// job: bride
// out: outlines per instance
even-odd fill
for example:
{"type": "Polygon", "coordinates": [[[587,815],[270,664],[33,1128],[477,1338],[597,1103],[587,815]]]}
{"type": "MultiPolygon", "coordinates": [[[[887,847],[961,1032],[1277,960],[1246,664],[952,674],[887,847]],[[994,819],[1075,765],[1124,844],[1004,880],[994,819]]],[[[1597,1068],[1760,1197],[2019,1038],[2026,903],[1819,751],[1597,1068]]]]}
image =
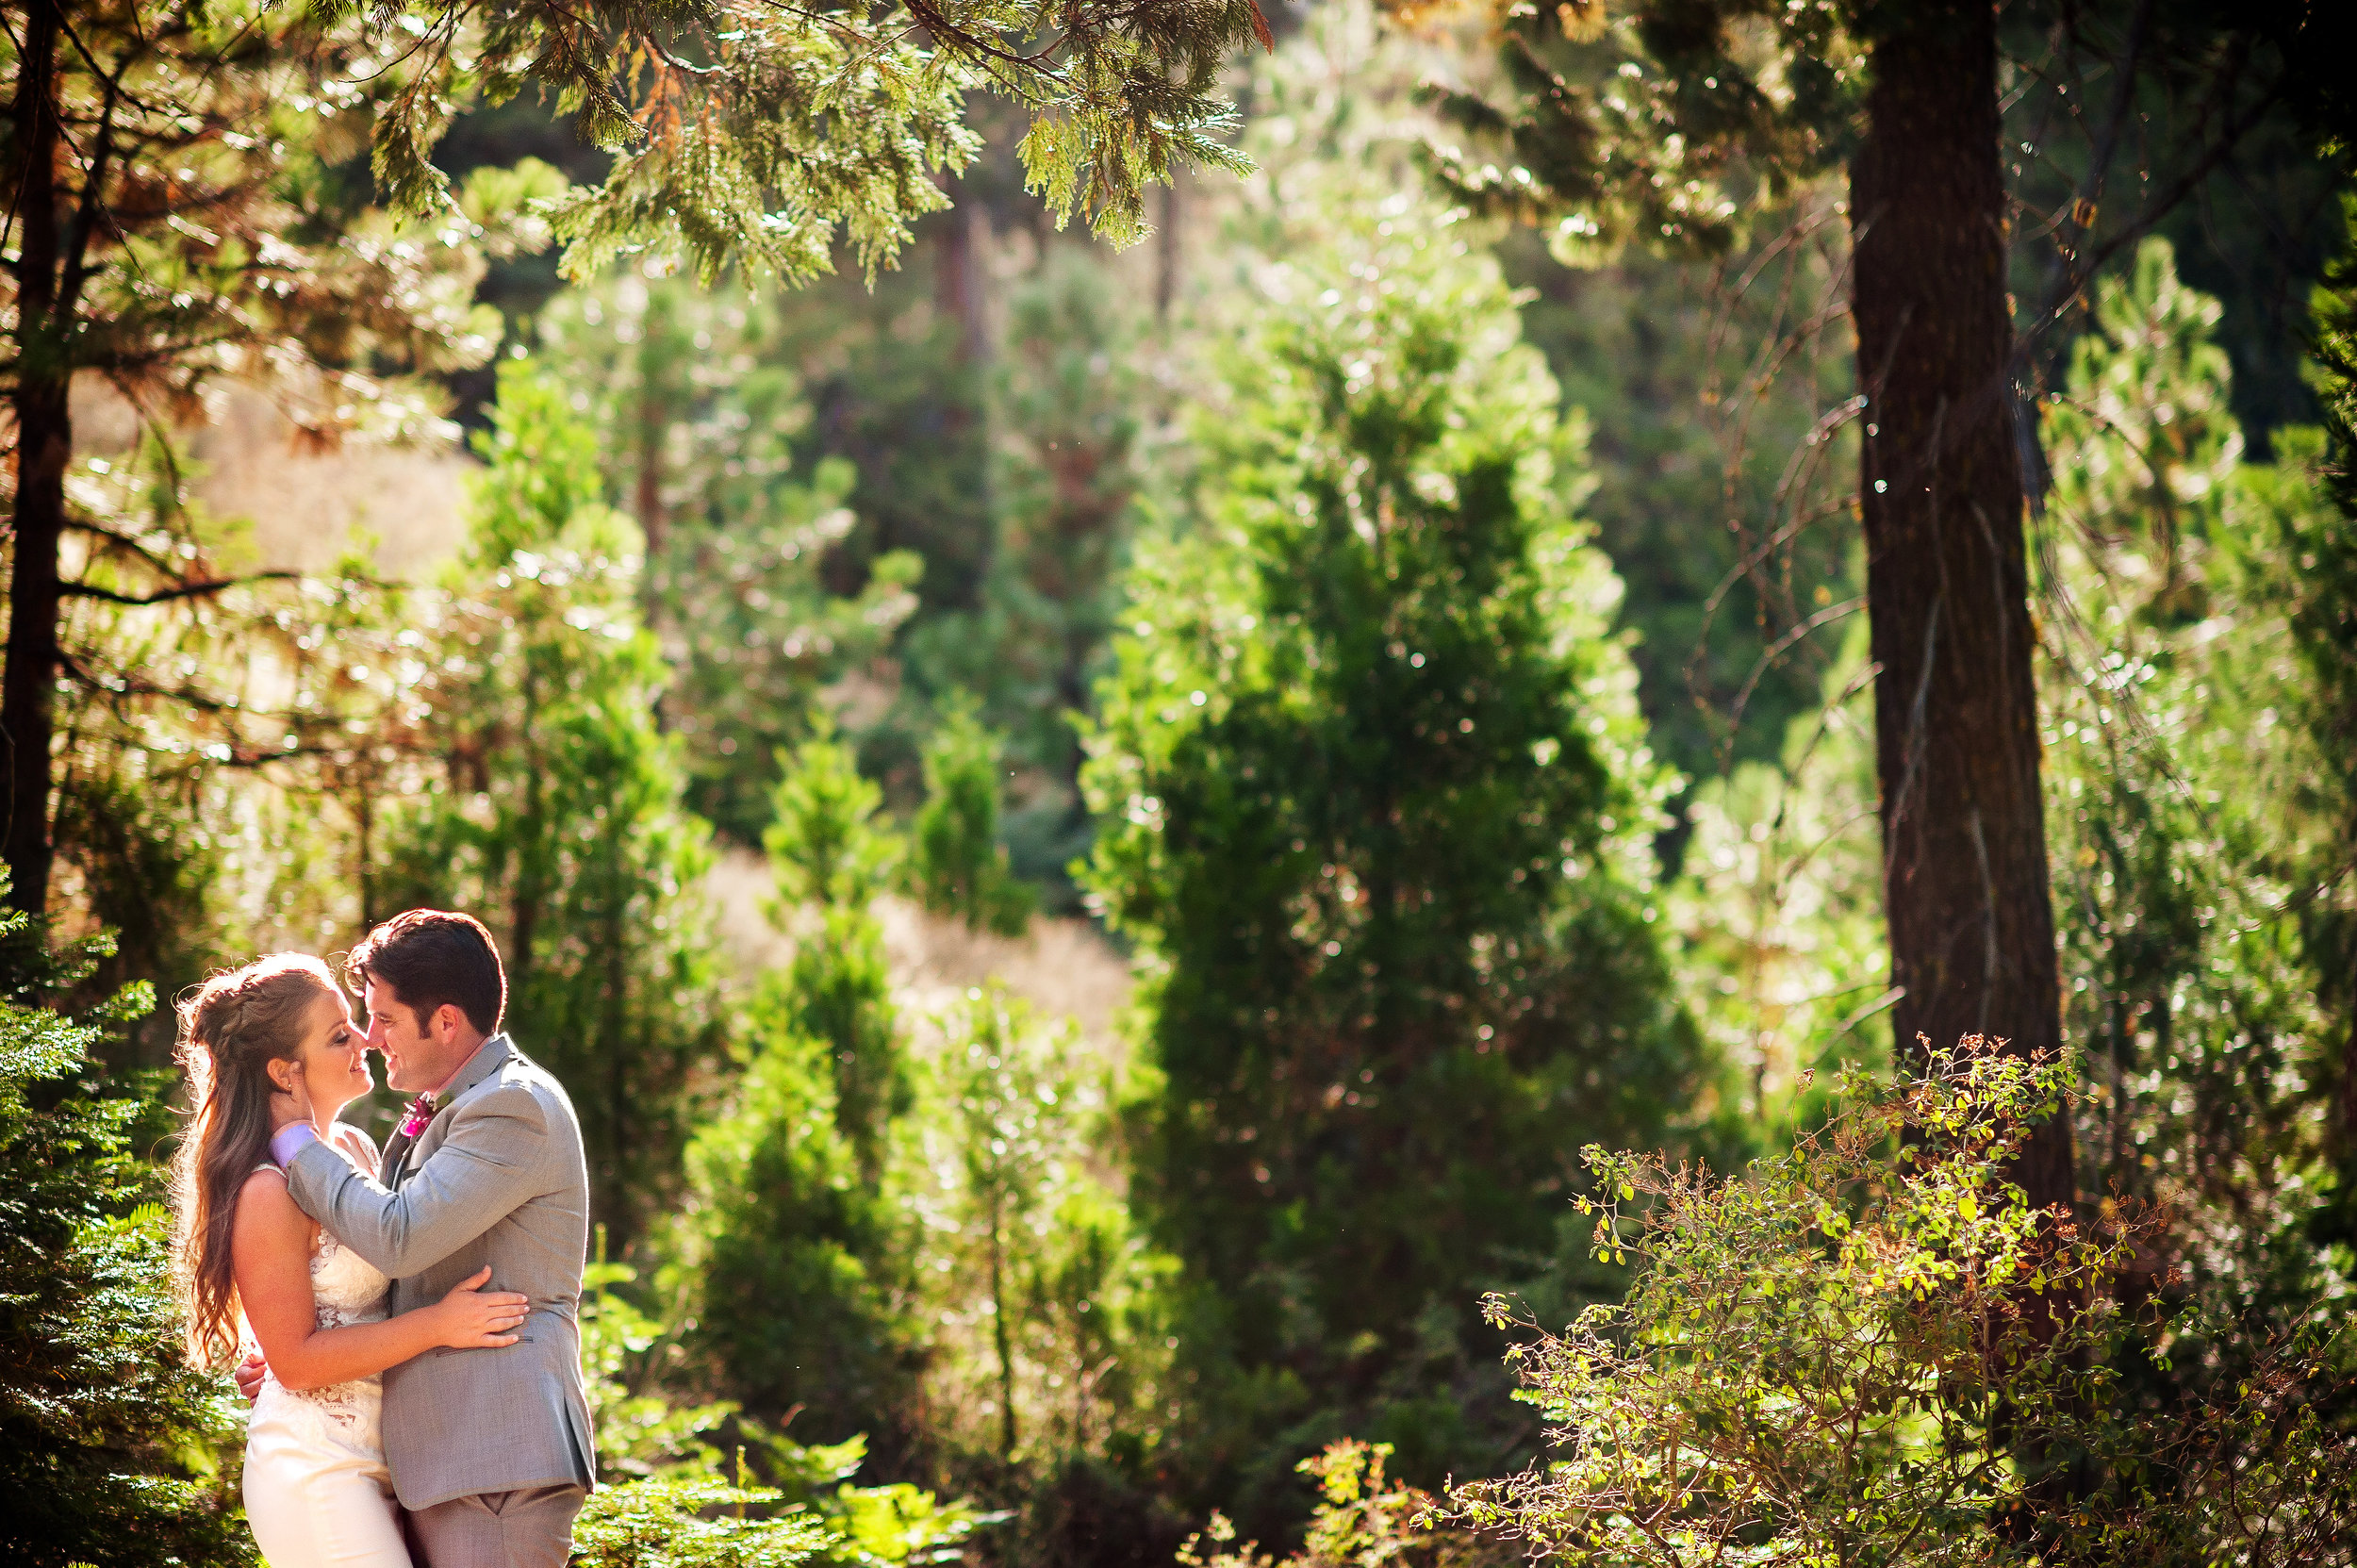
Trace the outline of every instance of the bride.
{"type": "Polygon", "coordinates": [[[173,1169],[178,1269],[193,1354],[216,1365],[234,1358],[249,1327],[270,1367],[250,1416],[242,1485],[249,1524],[271,1568],[410,1568],[379,1432],[381,1371],[434,1349],[509,1345],[528,1306],[523,1295],[484,1291],[487,1267],[431,1306],[387,1318],[387,1279],[297,1209],[268,1152],[272,1097],[285,1094],[307,1110],[321,1139],[372,1176],[377,1154],[364,1132],[334,1122],[339,1109],[371,1088],[361,1034],[324,964],[305,954],[275,954],[213,978],[180,1006],[180,1059],[190,1079],[196,1112],[173,1169]]]}

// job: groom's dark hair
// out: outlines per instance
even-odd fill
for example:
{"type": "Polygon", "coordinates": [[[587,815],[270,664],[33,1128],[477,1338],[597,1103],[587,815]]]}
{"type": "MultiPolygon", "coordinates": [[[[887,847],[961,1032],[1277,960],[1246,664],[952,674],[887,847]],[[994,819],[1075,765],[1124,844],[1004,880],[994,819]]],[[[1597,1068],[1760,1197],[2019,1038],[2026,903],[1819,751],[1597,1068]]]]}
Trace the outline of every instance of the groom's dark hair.
{"type": "Polygon", "coordinates": [[[375,927],[351,953],[346,964],[348,982],[358,993],[372,980],[390,988],[401,1003],[412,1009],[421,1029],[442,1005],[456,1005],[475,1029],[487,1036],[498,1032],[504,1011],[507,985],[499,953],[487,930],[475,918],[461,913],[419,909],[404,913],[375,927]]]}

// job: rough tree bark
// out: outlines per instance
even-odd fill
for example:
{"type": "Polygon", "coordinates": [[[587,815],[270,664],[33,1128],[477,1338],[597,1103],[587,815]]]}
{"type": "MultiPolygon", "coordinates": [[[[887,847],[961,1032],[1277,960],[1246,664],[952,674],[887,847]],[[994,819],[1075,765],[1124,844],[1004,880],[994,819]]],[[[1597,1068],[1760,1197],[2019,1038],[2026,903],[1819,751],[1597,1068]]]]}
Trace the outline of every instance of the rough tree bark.
{"type": "Polygon", "coordinates": [[[8,799],[5,834],[0,839],[10,878],[9,905],[38,915],[44,911],[50,872],[49,804],[59,592],[58,548],[64,522],[64,481],[72,448],[70,404],[73,290],[67,288],[59,225],[58,73],[60,17],[57,0],[31,0],[25,13],[15,92],[8,210],[18,228],[16,373],[12,399],[16,428],[17,484],[10,541],[9,617],[5,672],[0,674],[0,743],[7,751],[8,799]]]}
{"type": "MultiPolygon", "coordinates": [[[[2023,528],[2024,487],[2010,414],[2011,324],[2004,282],[2006,206],[2000,158],[1995,14],[1989,0],[1921,0],[1900,8],[1873,42],[1867,140],[1852,162],[1854,322],[1866,422],[1861,472],[1872,657],[1876,660],[1877,763],[1894,985],[1904,989],[1892,1016],[1902,1051],[1977,1033],[2004,1038],[2019,1054],[2060,1046],[2058,974],[2041,805],[2039,743],[2023,528]]],[[[2015,1172],[2034,1204],[2069,1203],[2074,1194],[2070,1128],[2058,1116],[2036,1131],[2015,1172]]]]}

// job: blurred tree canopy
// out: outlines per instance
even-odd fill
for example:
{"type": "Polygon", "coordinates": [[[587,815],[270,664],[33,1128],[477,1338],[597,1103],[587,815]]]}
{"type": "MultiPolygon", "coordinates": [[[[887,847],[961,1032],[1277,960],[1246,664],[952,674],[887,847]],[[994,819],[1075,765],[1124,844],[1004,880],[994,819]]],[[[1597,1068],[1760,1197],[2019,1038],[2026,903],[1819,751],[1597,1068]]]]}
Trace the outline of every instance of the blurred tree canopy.
{"type": "Polygon", "coordinates": [[[658,733],[652,707],[669,674],[637,615],[641,543],[629,520],[605,507],[589,426],[570,409],[561,385],[532,360],[503,362],[492,427],[475,442],[486,464],[471,485],[469,545],[450,574],[450,593],[414,639],[428,675],[416,696],[427,716],[412,748],[440,786],[389,805],[367,919],[418,905],[482,909],[498,919],[518,1042],[570,1086],[589,1155],[595,1208],[620,1247],[635,1242],[670,1191],[703,1076],[718,1064],[725,1033],[702,881],[709,865],[708,828],[685,809],[678,743],[658,733]]]}
{"type": "MultiPolygon", "coordinates": [[[[1896,1037],[1904,1046],[1989,1030],[2032,1057],[2059,1047],[2061,1023],[2041,802],[2029,583],[2019,522],[2039,484],[2033,422],[2019,404],[2024,365],[2109,258],[2164,220],[2265,121],[2292,122],[2324,98],[2308,9],[2260,7],[2225,20],[2205,7],[2059,8],[2032,19],[1970,0],[1889,0],[1780,6],[1732,0],[1702,5],[1573,6],[1514,13],[1502,26],[1505,100],[1462,91],[1436,95],[1455,126],[1509,150],[1509,169],[1444,148],[1436,162],[1444,182],[1481,207],[1549,218],[1566,260],[1633,237],[1722,252],[1812,177],[1846,166],[1861,442],[1857,503],[1865,531],[1879,789],[1896,1037]],[[2007,184],[2008,107],[2033,97],[2085,141],[2051,212],[2025,206],[2049,169],[2007,184]],[[2184,99],[2158,132],[2172,175],[2100,232],[2097,227],[2130,115],[2184,99]],[[2005,247],[2016,217],[2039,223],[2036,249],[2048,274],[2017,330],[2005,247]],[[2108,68],[2110,109],[2083,116],[2087,69],[2108,68]]],[[[2025,1146],[2023,1176],[2043,1204],[2075,1197],[2069,1125],[2057,1118],[2025,1146]]]]}
{"type": "MultiPolygon", "coordinates": [[[[11,18],[8,173],[51,128],[51,246],[22,202],[6,227],[19,412],[65,388],[53,675],[49,742],[48,907],[73,966],[25,958],[13,999],[31,1036],[259,949],[335,950],[404,902],[473,906],[510,953],[517,1036],[569,1083],[591,1140],[603,1236],[582,1310],[608,1481],[581,1533],[584,1559],[1128,1567],[1500,1562],[1523,1547],[1429,1514],[1444,1474],[1562,1554],[1644,1558],[1610,1497],[1651,1498],[1693,1537],[1911,1559],[2043,1553],[2067,1494],[2085,1529],[2052,1553],[2266,1555],[2343,1505],[2357,1158],[2350,747],[2351,324],[2338,84],[2298,6],[1706,0],[1442,11],[1358,4],[1275,10],[1263,60],[1249,3],[789,14],[745,0],[558,12],[499,2],[355,14],[59,8],[11,18]],[[259,388],[294,413],[303,462],[361,488],[328,439],[476,440],[456,557],[392,583],[364,531],[291,567],[281,526],[206,511],[196,423],[259,388]],[[1996,1055],[1894,1057],[1887,1027],[1948,1037],[1982,993],[2052,1019],[1996,1055]],[[63,271],[88,218],[79,305],[25,314],[63,271]],[[1815,1409],[1854,1418],[1858,1443],[1821,1444],[1815,1409]]],[[[0,1469],[70,1479],[53,1534],[148,1507],[122,1550],[237,1548],[216,1384],[176,1374],[135,1156],[164,1125],[134,1065],[160,1061],[168,1019],[118,1020],[80,1064],[0,1092],[0,1163],[34,1159],[16,1375],[120,1363],[69,1443],[56,1399],[1,1408],[0,1469]]]]}
{"type": "Polygon", "coordinates": [[[424,376],[480,362],[497,342],[497,314],[470,300],[484,248],[511,244],[532,179],[476,182],[435,213],[407,217],[373,207],[335,173],[396,78],[373,74],[378,45],[359,17],[305,8],[37,0],[0,39],[0,68],[11,88],[5,158],[10,255],[0,374],[13,415],[4,438],[13,447],[8,651],[0,686],[0,731],[8,737],[10,812],[5,848],[16,907],[42,914],[51,885],[50,801],[58,681],[97,702],[153,694],[222,710],[223,692],[154,668],[139,658],[157,619],[234,598],[258,575],[204,547],[184,515],[183,473],[169,448],[207,392],[233,379],[267,392],[308,438],[329,442],[347,431],[412,435],[430,422],[437,394],[424,376]],[[107,504],[107,467],[94,470],[96,495],[70,494],[69,477],[86,477],[75,453],[76,382],[86,394],[103,386],[168,457],[140,476],[161,503],[119,510],[107,504]],[[62,611],[82,602],[149,614],[69,627],[62,611]]]}

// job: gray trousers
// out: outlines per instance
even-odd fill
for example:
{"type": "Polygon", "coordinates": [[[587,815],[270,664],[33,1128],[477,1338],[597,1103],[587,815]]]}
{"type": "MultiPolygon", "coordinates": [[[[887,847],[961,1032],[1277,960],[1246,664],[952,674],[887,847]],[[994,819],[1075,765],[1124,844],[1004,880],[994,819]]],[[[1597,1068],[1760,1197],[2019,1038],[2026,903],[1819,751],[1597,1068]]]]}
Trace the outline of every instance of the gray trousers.
{"type": "Polygon", "coordinates": [[[463,1496],[403,1515],[416,1568],[563,1568],[569,1555],[572,1525],[586,1496],[582,1487],[569,1484],[463,1496]]]}

